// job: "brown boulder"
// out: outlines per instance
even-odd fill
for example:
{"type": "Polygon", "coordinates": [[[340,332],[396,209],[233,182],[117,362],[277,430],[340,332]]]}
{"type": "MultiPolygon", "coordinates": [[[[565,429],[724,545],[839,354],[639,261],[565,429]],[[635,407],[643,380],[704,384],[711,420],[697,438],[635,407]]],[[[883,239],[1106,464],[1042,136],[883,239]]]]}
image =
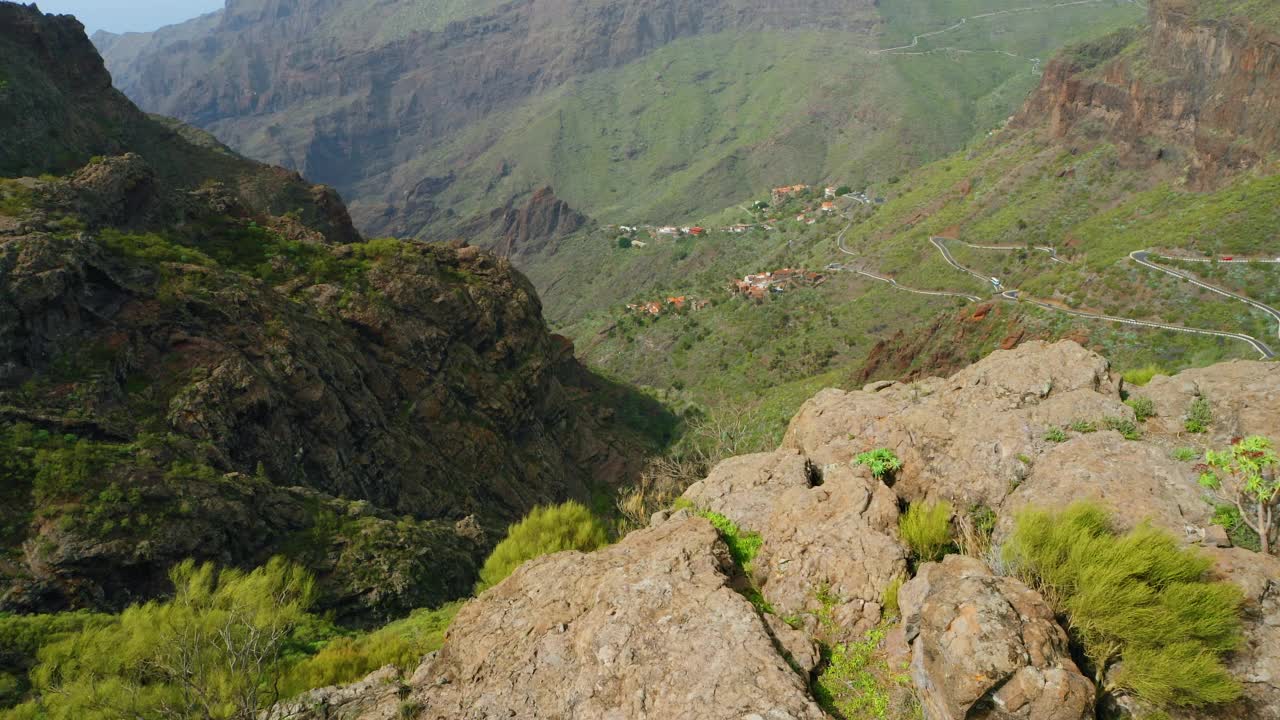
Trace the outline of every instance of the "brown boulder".
{"type": "MultiPolygon", "coordinates": [[[[465,607],[457,617],[442,650],[424,663],[413,678],[410,702],[418,703],[420,720],[505,717],[598,719],[693,718],[822,720],[825,716],[808,694],[805,679],[792,670],[777,649],[765,623],[749,602],[729,587],[733,565],[714,528],[704,520],[686,516],[631,534],[618,544],[587,555],[571,552],[536,559],[465,607]]],[[[359,717],[384,717],[373,712],[359,717]]]]}
{"type": "Polygon", "coordinates": [[[895,578],[907,575],[906,551],[896,539],[897,503],[893,492],[861,469],[857,472],[847,466],[828,468],[823,485],[811,488],[793,488],[778,496],[774,510],[763,530],[764,543],[754,563],[755,574],[768,601],[784,616],[804,613],[812,632],[815,613],[827,611],[846,635],[857,636],[875,626],[881,620],[883,592],[895,578]]]}
{"type": "Polygon", "coordinates": [[[905,633],[912,646],[911,674],[928,717],[934,720],[1083,720],[1093,717],[1094,685],[1078,671],[1069,654],[1067,637],[1042,597],[1015,579],[993,576],[983,563],[963,556],[949,556],[941,563],[924,564],[917,577],[900,590],[905,633]]]}
{"type": "Polygon", "coordinates": [[[765,526],[779,497],[792,488],[808,489],[814,482],[816,471],[804,456],[793,450],[780,450],[772,453],[762,453],[731,458],[719,463],[706,478],[690,486],[682,496],[699,507],[724,515],[745,529],[759,531],[765,526]]]}
{"type": "Polygon", "coordinates": [[[942,497],[964,506],[976,503],[998,508],[1010,491],[1027,477],[1029,461],[1050,445],[1042,438],[1047,427],[1065,425],[1078,418],[1097,420],[1110,416],[1132,419],[1132,411],[1120,401],[1117,381],[1110,376],[1106,360],[1072,342],[1046,343],[1034,340],[1009,351],[1000,351],[949,378],[894,385],[874,393],[824,390],[806,403],[792,421],[784,440],[784,447],[798,449],[820,464],[850,461],[859,452],[879,447],[890,447],[902,458],[905,467],[896,475],[895,492],[908,500],[942,497]]]}
{"type": "Polygon", "coordinates": [[[1053,509],[1063,508],[1077,501],[1092,501],[1109,508],[1122,529],[1127,529],[1144,520],[1148,520],[1180,537],[1194,542],[1202,538],[1212,519],[1212,507],[1204,500],[1192,465],[1175,461],[1163,447],[1152,443],[1128,441],[1116,432],[1103,431],[1075,437],[1064,443],[1053,446],[1036,461],[1025,481],[1009,495],[1001,509],[1001,529],[1011,528],[1016,511],[1029,506],[1053,509]]]}

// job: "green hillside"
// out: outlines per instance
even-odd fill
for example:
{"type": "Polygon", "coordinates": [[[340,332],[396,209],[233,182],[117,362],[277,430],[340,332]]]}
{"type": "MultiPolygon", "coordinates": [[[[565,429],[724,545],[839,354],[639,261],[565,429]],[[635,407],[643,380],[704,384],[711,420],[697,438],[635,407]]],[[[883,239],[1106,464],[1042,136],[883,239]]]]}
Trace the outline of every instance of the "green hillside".
{"type": "MultiPolygon", "coordinates": [[[[847,33],[803,31],[719,34],[679,40],[625,67],[591,73],[508,112],[492,115],[398,167],[394,185],[454,167],[459,177],[435,202],[464,217],[489,209],[497,198],[519,195],[548,183],[571,205],[604,222],[688,220],[719,210],[763,187],[798,181],[838,180],[856,187],[887,179],[947,153],[1003,122],[1038,81],[1039,59],[1072,40],[1135,22],[1141,11],[1131,4],[1100,3],[971,20],[962,29],[929,40],[915,53],[884,52],[847,33]]],[[[962,15],[998,12],[1011,5],[1005,0],[981,0],[950,8],[941,3],[882,2],[886,47],[907,28],[927,31],[947,26],[962,15]]],[[[385,183],[379,178],[355,193],[354,212],[360,216],[363,198],[385,183]]]]}

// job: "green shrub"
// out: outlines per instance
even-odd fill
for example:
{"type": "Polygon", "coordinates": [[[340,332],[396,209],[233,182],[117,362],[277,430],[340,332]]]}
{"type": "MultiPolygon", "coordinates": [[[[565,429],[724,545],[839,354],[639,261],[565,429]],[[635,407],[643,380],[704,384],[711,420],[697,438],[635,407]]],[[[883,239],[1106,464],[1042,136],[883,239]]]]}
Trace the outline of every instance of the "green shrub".
{"type": "MultiPolygon", "coordinates": [[[[184,562],[170,573],[175,589],[173,599],[132,606],[107,624],[94,624],[41,648],[31,678],[41,697],[39,712],[28,716],[88,719],[186,717],[253,718],[279,698],[277,689],[289,640],[298,628],[315,619],[306,612],[313,594],[312,577],[297,567],[274,558],[267,566],[247,573],[184,562]]],[[[17,709],[19,716],[31,709],[30,703],[17,709]]]]}
{"type": "Polygon", "coordinates": [[[1280,507],[1280,460],[1271,441],[1264,436],[1252,436],[1237,440],[1227,451],[1208,451],[1205,458],[1209,471],[1202,474],[1200,481],[1204,487],[1215,492],[1220,498],[1247,511],[1240,514],[1240,520],[1258,534],[1262,553],[1270,553],[1280,530],[1275,516],[1280,507]]]}
{"type": "Polygon", "coordinates": [[[1167,371],[1155,365],[1149,365],[1144,367],[1129,370],[1122,372],[1122,377],[1125,383],[1137,386],[1144,386],[1149,383],[1151,379],[1158,375],[1168,375],[1167,371]]]}
{"type": "Polygon", "coordinates": [[[1029,509],[1018,516],[1015,531],[1003,550],[1005,559],[1024,580],[1041,591],[1057,612],[1066,615],[1072,635],[1104,692],[1128,691],[1159,707],[1203,706],[1229,701],[1239,695],[1240,687],[1223,666],[1221,656],[1238,646],[1241,638],[1240,615],[1242,592],[1233,584],[1207,580],[1210,558],[1185,548],[1171,535],[1146,524],[1122,535],[1112,529],[1108,513],[1095,505],[1077,504],[1058,514],[1029,509]],[[1126,661],[1108,679],[1108,671],[1120,660],[1126,661]]]}
{"type": "Polygon", "coordinates": [[[927,503],[913,503],[899,519],[899,535],[912,551],[918,562],[940,561],[951,542],[951,531],[950,522],[953,510],[951,504],[945,501],[927,503]]]}
{"type": "Polygon", "coordinates": [[[1138,440],[1142,438],[1141,433],[1134,421],[1125,418],[1111,417],[1105,417],[1103,423],[1106,428],[1120,433],[1126,440],[1138,440]]]}
{"type": "Polygon", "coordinates": [[[1125,404],[1129,406],[1134,412],[1137,422],[1144,422],[1148,419],[1156,415],[1154,403],[1150,398],[1140,396],[1129,398],[1125,404]]]}
{"type": "Polygon", "coordinates": [[[1067,440],[1067,436],[1064,430],[1058,427],[1054,427],[1047,430],[1044,436],[1046,441],[1057,443],[1065,442],[1067,440]]]}
{"type": "Polygon", "coordinates": [[[420,663],[423,656],[442,647],[445,632],[463,603],[450,603],[436,610],[416,610],[408,617],[367,633],[334,638],[323,645],[316,653],[293,664],[285,674],[281,683],[282,697],[291,697],[310,689],[353,682],[382,667],[393,665],[409,673],[420,663]]]}
{"type": "Polygon", "coordinates": [[[837,644],[823,649],[824,666],[813,685],[814,696],[820,706],[834,717],[849,720],[886,720],[892,717],[918,717],[918,707],[893,707],[893,696],[907,694],[892,692],[896,686],[907,687],[910,682],[909,676],[899,669],[892,668],[878,650],[892,624],[886,622],[867,633],[861,641],[837,644]]]}
{"type": "Polygon", "coordinates": [[[1185,431],[1195,434],[1203,434],[1207,431],[1213,420],[1212,407],[1206,398],[1198,397],[1190,404],[1184,424],[1185,431]]]}
{"type": "Polygon", "coordinates": [[[1200,452],[1194,448],[1190,447],[1178,447],[1171,453],[1174,460],[1181,462],[1189,462],[1195,460],[1200,457],[1200,452]]]}
{"type": "Polygon", "coordinates": [[[558,506],[534,508],[527,517],[509,528],[506,538],[497,545],[482,567],[476,589],[478,594],[502,581],[526,561],[545,555],[566,550],[591,551],[607,544],[607,533],[604,525],[585,507],[579,503],[571,501],[558,506]]]}
{"type": "Polygon", "coordinates": [[[859,454],[854,460],[854,464],[868,466],[874,478],[882,480],[886,477],[890,477],[902,467],[902,462],[893,450],[886,448],[881,448],[859,454]]]}
{"type": "Polygon", "coordinates": [[[1212,522],[1224,528],[1227,532],[1229,538],[1234,546],[1257,552],[1261,551],[1261,540],[1259,534],[1245,522],[1242,513],[1235,505],[1222,504],[1215,506],[1212,522]]]}

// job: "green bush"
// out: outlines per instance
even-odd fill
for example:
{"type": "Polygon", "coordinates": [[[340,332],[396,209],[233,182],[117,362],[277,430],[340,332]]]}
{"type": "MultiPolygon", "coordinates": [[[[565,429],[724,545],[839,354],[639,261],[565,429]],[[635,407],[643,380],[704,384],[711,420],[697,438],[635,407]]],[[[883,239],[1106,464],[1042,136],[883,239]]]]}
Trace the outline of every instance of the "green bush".
{"type": "Polygon", "coordinates": [[[1126,403],[1134,412],[1137,422],[1144,422],[1148,419],[1156,415],[1154,403],[1150,398],[1138,396],[1127,399],[1126,403]]]}
{"type": "Polygon", "coordinates": [[[1122,372],[1122,377],[1125,383],[1140,386],[1144,386],[1149,383],[1151,379],[1158,375],[1168,375],[1167,371],[1155,365],[1149,365],[1144,367],[1129,370],[1122,372]]]}
{"type": "Polygon", "coordinates": [[[1058,515],[1033,509],[1019,513],[1014,533],[1004,548],[1005,559],[1024,580],[1041,591],[1057,612],[1066,615],[1071,632],[1103,692],[1127,691],[1159,707],[1186,707],[1210,705],[1230,701],[1239,695],[1240,687],[1223,666],[1221,656],[1238,646],[1241,638],[1240,613],[1242,593],[1234,584],[1208,581],[1207,572],[1212,563],[1206,556],[1183,548],[1173,536],[1146,524],[1122,535],[1112,529],[1108,512],[1094,505],[1077,503],[1058,515]],[[1123,660],[1114,673],[1107,672],[1123,660]]]}
{"type": "Polygon", "coordinates": [[[1240,510],[1234,505],[1223,504],[1215,506],[1212,522],[1224,528],[1227,532],[1229,538],[1234,546],[1257,552],[1261,551],[1261,539],[1258,533],[1246,523],[1240,510]]]}
{"type": "Polygon", "coordinates": [[[314,593],[312,577],[297,567],[274,558],[267,566],[249,573],[184,562],[170,573],[176,591],[172,599],[133,606],[107,624],[93,624],[41,648],[31,677],[41,700],[15,709],[17,717],[45,717],[53,720],[182,717],[253,718],[280,698],[278,689],[288,644],[296,629],[315,619],[306,612],[314,593]]]}
{"type": "Polygon", "coordinates": [[[318,652],[291,665],[281,681],[282,697],[290,697],[310,689],[353,682],[382,667],[393,665],[406,672],[411,672],[420,662],[423,656],[442,647],[445,632],[463,603],[457,602],[432,610],[416,610],[408,617],[368,633],[334,638],[323,645],[318,652]]]}
{"type": "Polygon", "coordinates": [[[744,531],[728,518],[720,514],[709,511],[704,511],[699,514],[708,520],[716,528],[729,550],[730,554],[736,565],[742,569],[748,576],[752,571],[752,563],[764,540],[759,533],[744,531]]]}
{"type": "Polygon", "coordinates": [[[1193,447],[1178,447],[1172,453],[1172,458],[1180,462],[1189,462],[1199,458],[1201,453],[1193,447]]]}
{"type": "Polygon", "coordinates": [[[953,510],[951,504],[945,501],[927,503],[913,503],[899,519],[899,535],[912,551],[918,562],[936,561],[941,559],[952,540],[950,522],[953,510]]]}
{"type": "Polygon", "coordinates": [[[526,561],[549,554],[569,550],[588,552],[607,544],[607,533],[604,525],[585,507],[579,503],[572,501],[556,506],[542,506],[534,508],[527,517],[509,528],[506,538],[496,546],[482,568],[476,590],[478,594],[499,583],[526,561]]]}
{"type": "Polygon", "coordinates": [[[891,477],[896,471],[902,467],[902,462],[893,450],[886,448],[880,448],[872,451],[864,452],[855,457],[854,464],[868,466],[874,478],[882,480],[887,476],[891,477]]]}
{"type": "Polygon", "coordinates": [[[909,675],[892,667],[878,650],[892,625],[886,622],[868,632],[861,641],[844,643],[822,648],[825,662],[813,685],[814,696],[820,706],[831,716],[848,720],[885,720],[891,717],[919,717],[919,707],[894,707],[894,695],[910,697],[909,693],[894,693],[895,687],[907,687],[910,683],[909,675]]]}
{"type": "Polygon", "coordinates": [[[895,618],[899,616],[900,612],[900,608],[899,595],[901,588],[905,581],[904,577],[900,575],[892,580],[886,588],[883,594],[882,603],[883,615],[887,618],[895,618]]]}
{"type": "Polygon", "coordinates": [[[1184,424],[1185,431],[1195,434],[1203,434],[1207,431],[1213,420],[1212,407],[1206,398],[1198,397],[1190,404],[1184,424]]]}

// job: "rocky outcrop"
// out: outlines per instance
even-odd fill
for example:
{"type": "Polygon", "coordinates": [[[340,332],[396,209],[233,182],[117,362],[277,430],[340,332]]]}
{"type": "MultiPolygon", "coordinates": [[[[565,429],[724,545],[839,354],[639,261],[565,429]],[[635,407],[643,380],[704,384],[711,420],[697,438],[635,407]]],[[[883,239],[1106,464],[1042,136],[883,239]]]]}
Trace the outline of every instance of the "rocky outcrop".
{"type": "MultiPolygon", "coordinates": [[[[722,542],[708,521],[685,515],[628,536],[620,543],[591,554],[561,553],[527,563],[508,579],[461,609],[443,648],[414,672],[405,704],[415,708],[412,716],[421,720],[519,717],[600,719],[611,718],[764,718],[818,720],[826,717],[809,696],[805,680],[784,661],[763,618],[729,585],[735,569],[722,542]]],[[[347,717],[392,718],[399,700],[389,693],[386,703],[347,717]]]]}
{"type": "Polygon", "coordinates": [[[911,674],[927,716],[933,720],[1088,720],[1094,717],[1094,685],[1078,671],[1068,651],[1068,638],[1046,602],[1035,592],[1013,578],[994,576],[982,562],[954,554],[941,562],[921,566],[915,579],[901,587],[900,595],[906,639],[912,646],[911,674]]]}
{"type": "Polygon", "coordinates": [[[821,487],[789,489],[778,497],[774,510],[762,531],[764,541],[753,567],[765,597],[783,616],[802,616],[808,631],[816,634],[819,612],[828,613],[845,636],[857,638],[882,621],[885,589],[896,579],[907,575],[907,552],[895,536],[899,509],[893,492],[862,469],[856,472],[848,467],[836,467],[825,473],[821,487]]]}
{"type": "Polygon", "coordinates": [[[695,483],[684,492],[683,496],[697,506],[726,516],[745,529],[758,532],[766,526],[782,495],[793,488],[806,489],[820,483],[820,473],[799,452],[782,450],[775,452],[734,457],[717,464],[705,479],[695,483]]]}
{"type": "MultiPolygon", "coordinates": [[[[1109,431],[1075,433],[1061,444],[1042,440],[1044,427],[1083,412],[1119,412],[1121,385],[1102,358],[1070,343],[1031,342],[1015,350],[1001,351],[947,379],[923,380],[914,387],[878,382],[859,392],[824,391],[808,403],[792,424],[785,448],[722,462],[684,498],[762,536],[749,577],[731,563],[710,526],[687,509],[657,513],[650,528],[591,555],[566,553],[534,560],[465,608],[440,654],[427,658],[407,684],[412,717],[812,717],[802,676],[826,670],[812,643],[847,643],[882,637],[852,682],[875,682],[875,672],[889,673],[888,687],[904,682],[934,720],[1091,720],[1097,689],[1075,664],[1068,634],[1041,595],[972,557],[949,555],[940,563],[923,563],[897,593],[900,617],[892,631],[882,601],[894,578],[907,578],[906,551],[896,536],[900,493],[907,499],[942,498],[987,500],[1002,519],[1029,505],[1060,507],[1081,498],[1112,505],[1122,526],[1148,519],[1195,544],[1211,506],[1196,493],[1194,466],[1169,459],[1170,449],[1186,440],[1150,419],[1140,441],[1109,431]],[[852,451],[876,446],[888,437],[907,464],[890,487],[847,461],[852,451]],[[1023,473],[1006,475],[975,473],[979,457],[1000,458],[992,449],[1019,452],[1023,473]],[[971,451],[944,439],[966,435],[976,425],[994,443],[971,451]],[[754,610],[735,590],[764,595],[754,610]],[[1018,485],[993,494],[993,482],[1012,479],[1018,485]]],[[[1177,720],[1276,720],[1279,567],[1276,561],[1238,548],[1208,547],[1216,576],[1239,584],[1245,595],[1243,646],[1226,660],[1245,690],[1241,702],[1203,712],[1168,711],[1177,720]]],[[[1212,392],[1222,429],[1258,431],[1275,423],[1279,365],[1236,362],[1154,381],[1141,391],[1171,403],[1181,392],[1212,392]]],[[[310,697],[331,714],[309,709],[298,718],[392,718],[401,696],[393,686],[365,684],[365,690],[327,689],[310,697]]],[[[1096,717],[1144,717],[1150,710],[1125,697],[1105,693],[1096,717]]]]}
{"type": "Polygon", "coordinates": [[[587,223],[587,218],[573,209],[565,202],[557,197],[549,186],[536,191],[518,208],[512,201],[504,208],[494,209],[487,218],[474,221],[463,229],[463,234],[489,247],[496,253],[504,257],[514,257],[540,253],[548,244],[580,229],[587,223]]]}
{"type": "Polygon", "coordinates": [[[1149,163],[1168,158],[1184,163],[1195,186],[1209,187],[1236,170],[1256,165],[1280,148],[1280,131],[1273,119],[1280,105],[1280,35],[1274,27],[1248,21],[1248,17],[1212,16],[1194,0],[1153,0],[1150,4],[1150,27],[1140,34],[1125,34],[1079,46],[1053,61],[1046,70],[1042,84],[1017,118],[1020,125],[1038,127],[1047,117],[1049,133],[1057,137],[1103,133],[1136,160],[1149,163]]]}

